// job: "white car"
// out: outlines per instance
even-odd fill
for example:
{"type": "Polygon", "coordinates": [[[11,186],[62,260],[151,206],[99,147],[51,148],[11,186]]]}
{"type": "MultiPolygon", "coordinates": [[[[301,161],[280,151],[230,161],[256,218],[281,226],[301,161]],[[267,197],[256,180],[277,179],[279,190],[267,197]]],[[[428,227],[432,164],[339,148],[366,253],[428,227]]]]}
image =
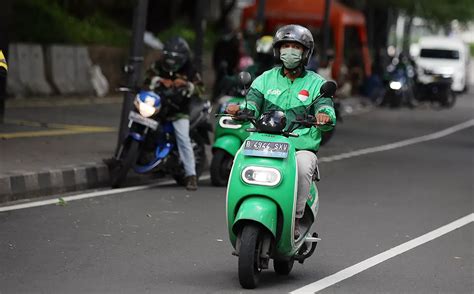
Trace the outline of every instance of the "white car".
{"type": "Polygon", "coordinates": [[[467,90],[470,56],[468,46],[461,40],[456,38],[437,36],[425,37],[420,38],[419,43],[415,45],[417,51],[414,55],[415,61],[417,65],[418,80],[424,84],[432,82],[435,76],[451,77],[453,81],[451,87],[453,91],[459,92],[467,90]]]}

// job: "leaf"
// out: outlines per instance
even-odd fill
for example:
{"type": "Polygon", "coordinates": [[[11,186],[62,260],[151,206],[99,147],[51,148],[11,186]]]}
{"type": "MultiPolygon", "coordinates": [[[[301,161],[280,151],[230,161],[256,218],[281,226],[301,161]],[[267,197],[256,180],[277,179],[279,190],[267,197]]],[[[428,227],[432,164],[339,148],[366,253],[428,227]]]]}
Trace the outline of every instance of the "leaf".
{"type": "Polygon", "coordinates": [[[57,205],[64,206],[68,205],[67,204],[67,203],[61,196],[60,198],[59,196],[57,205]]]}

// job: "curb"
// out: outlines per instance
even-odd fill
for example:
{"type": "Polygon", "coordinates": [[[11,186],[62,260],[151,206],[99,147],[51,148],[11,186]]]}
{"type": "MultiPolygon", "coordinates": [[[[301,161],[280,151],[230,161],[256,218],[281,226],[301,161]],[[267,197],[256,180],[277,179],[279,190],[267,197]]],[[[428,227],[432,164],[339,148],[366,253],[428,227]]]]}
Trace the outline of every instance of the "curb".
{"type": "Polygon", "coordinates": [[[73,166],[68,168],[43,171],[32,173],[5,175],[0,175],[0,203],[15,201],[23,199],[36,197],[59,193],[103,187],[109,185],[109,174],[107,166],[102,163],[95,163],[78,166],[73,166]]]}

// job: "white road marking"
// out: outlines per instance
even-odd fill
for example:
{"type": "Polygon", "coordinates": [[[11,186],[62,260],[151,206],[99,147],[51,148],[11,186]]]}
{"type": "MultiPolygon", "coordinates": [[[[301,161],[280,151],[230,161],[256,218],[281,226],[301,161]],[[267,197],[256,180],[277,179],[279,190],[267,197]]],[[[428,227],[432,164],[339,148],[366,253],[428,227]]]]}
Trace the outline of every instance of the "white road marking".
{"type": "Polygon", "coordinates": [[[336,155],[332,156],[324,157],[319,158],[318,162],[329,162],[341,160],[368,154],[373,153],[385,151],[403,147],[410,145],[432,140],[438,139],[449,135],[461,130],[474,126],[474,119],[465,122],[448,128],[441,131],[426,135],[425,136],[417,137],[388,144],[379,146],[366,148],[336,155]]]}
{"type": "MultiPolygon", "coordinates": [[[[142,190],[148,189],[159,186],[167,185],[175,183],[174,179],[161,182],[153,184],[130,187],[117,189],[112,189],[103,191],[99,191],[64,197],[32,202],[25,203],[8,206],[0,207],[0,212],[16,210],[35,207],[48,205],[55,204],[60,204],[60,202],[68,202],[72,201],[109,195],[142,190]]],[[[210,178],[209,174],[204,176],[199,179],[206,180],[210,178]]]]}
{"type": "Polygon", "coordinates": [[[356,264],[308,285],[290,292],[292,294],[315,293],[333,285],[341,281],[349,278],[380,263],[430,241],[470,223],[474,221],[474,213],[472,213],[448,224],[407,242],[390,249],[377,255],[356,264]]]}
{"type": "MultiPolygon", "coordinates": [[[[465,122],[451,127],[441,131],[423,136],[405,140],[389,144],[367,148],[328,157],[322,157],[317,160],[320,162],[330,162],[368,154],[378,152],[390,150],[410,145],[440,138],[470,127],[474,126],[474,119],[465,122]]],[[[108,195],[129,192],[148,189],[154,187],[162,185],[166,185],[174,182],[173,180],[160,183],[126,188],[94,192],[71,196],[61,198],[66,202],[71,201],[108,195]]],[[[48,200],[38,201],[8,206],[0,207],[0,212],[1,212],[34,207],[55,204],[57,204],[61,201],[58,199],[50,199],[48,200]]],[[[209,175],[204,176],[200,179],[210,179],[209,175]]]]}

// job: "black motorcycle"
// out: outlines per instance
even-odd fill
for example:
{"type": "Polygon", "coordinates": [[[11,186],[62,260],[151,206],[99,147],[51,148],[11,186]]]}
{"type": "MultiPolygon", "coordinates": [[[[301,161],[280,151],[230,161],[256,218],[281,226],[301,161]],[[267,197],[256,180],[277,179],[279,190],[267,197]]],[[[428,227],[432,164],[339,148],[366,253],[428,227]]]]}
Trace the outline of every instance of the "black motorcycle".
{"type": "MultiPolygon", "coordinates": [[[[136,96],[134,101],[135,109],[129,113],[129,132],[118,151],[113,162],[109,163],[111,186],[115,188],[121,186],[126,178],[128,171],[132,168],[138,174],[153,173],[159,176],[171,175],[179,185],[184,185],[184,169],[179,154],[172,123],[167,118],[176,106],[177,97],[182,94],[180,89],[171,88],[158,94],[151,91],[140,91],[136,96]]],[[[209,121],[210,105],[208,101],[204,102],[197,98],[191,97],[190,106],[190,134],[196,165],[196,176],[199,178],[206,164],[206,158],[205,145],[210,144],[209,132],[212,128],[209,121]]],[[[127,91],[131,89],[121,89],[127,91]]]]}
{"type": "Polygon", "coordinates": [[[423,101],[429,102],[436,106],[438,105],[444,108],[449,108],[453,107],[456,101],[456,96],[455,92],[451,89],[452,83],[452,77],[440,74],[435,74],[425,70],[424,74],[428,77],[428,81],[425,83],[418,83],[417,88],[417,98],[420,102],[423,101]]]}
{"type": "Polygon", "coordinates": [[[383,95],[379,96],[378,100],[375,101],[376,105],[382,106],[386,105],[390,107],[395,108],[405,105],[412,108],[417,105],[416,95],[415,84],[412,71],[401,67],[397,68],[393,67],[393,68],[388,69],[387,75],[388,77],[385,81],[385,87],[383,95]]]}

